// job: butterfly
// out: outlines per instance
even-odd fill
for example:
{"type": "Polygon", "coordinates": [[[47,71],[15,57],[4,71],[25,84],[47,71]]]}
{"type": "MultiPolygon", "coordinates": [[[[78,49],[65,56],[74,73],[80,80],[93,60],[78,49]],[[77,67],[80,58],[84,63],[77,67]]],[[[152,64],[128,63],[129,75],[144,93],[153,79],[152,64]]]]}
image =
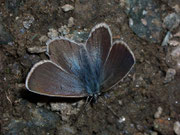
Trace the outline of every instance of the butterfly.
{"type": "Polygon", "coordinates": [[[133,53],[127,45],[126,43],[120,40],[116,40],[115,42],[112,42],[112,34],[110,29],[108,25],[104,23],[100,23],[95,26],[91,31],[87,40],[85,43],[77,43],[69,39],[62,37],[55,38],[47,42],[47,55],[49,56],[49,60],[43,60],[35,64],[30,71],[27,76],[26,81],[26,88],[30,91],[42,95],[57,97],[79,98],[82,97],[91,97],[96,100],[99,95],[104,92],[108,90],[116,84],[129,73],[135,63],[135,58],[133,53]]]}

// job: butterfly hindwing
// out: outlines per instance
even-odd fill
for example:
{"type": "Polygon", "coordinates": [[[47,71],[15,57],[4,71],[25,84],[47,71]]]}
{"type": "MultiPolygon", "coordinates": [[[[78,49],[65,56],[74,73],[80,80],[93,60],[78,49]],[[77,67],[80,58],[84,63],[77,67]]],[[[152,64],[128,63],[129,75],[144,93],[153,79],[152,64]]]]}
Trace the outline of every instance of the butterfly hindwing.
{"type": "Polygon", "coordinates": [[[113,46],[110,52],[110,54],[108,58],[106,63],[105,64],[103,71],[103,83],[101,85],[103,86],[104,90],[104,91],[110,88],[117,83],[128,74],[128,73],[131,69],[135,63],[135,58],[132,52],[128,46],[122,41],[118,41],[114,42],[113,46]]]}
{"type": "Polygon", "coordinates": [[[57,65],[51,61],[47,60],[43,60],[45,61],[40,61],[40,62],[34,65],[34,66],[29,73],[26,80],[26,87],[31,91],[38,94],[51,96],[70,97],[82,97],[87,96],[87,94],[83,86],[83,85],[75,75],[65,72],[57,65]]]}

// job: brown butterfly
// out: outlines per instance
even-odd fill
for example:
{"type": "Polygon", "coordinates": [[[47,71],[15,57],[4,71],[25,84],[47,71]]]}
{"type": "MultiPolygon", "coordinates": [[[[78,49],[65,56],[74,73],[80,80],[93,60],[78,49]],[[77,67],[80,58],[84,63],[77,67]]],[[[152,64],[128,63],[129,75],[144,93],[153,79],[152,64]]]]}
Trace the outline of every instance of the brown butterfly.
{"type": "Polygon", "coordinates": [[[38,94],[50,96],[63,97],[91,97],[95,99],[103,92],[109,89],[116,84],[129,73],[135,63],[135,59],[134,55],[128,46],[122,41],[118,40],[112,43],[112,36],[111,31],[108,25],[104,23],[100,23],[94,27],[91,31],[88,39],[85,44],[80,44],[68,39],[61,37],[56,38],[47,42],[47,53],[50,60],[43,60],[34,65],[28,75],[26,79],[26,88],[30,91],[38,94]]]}

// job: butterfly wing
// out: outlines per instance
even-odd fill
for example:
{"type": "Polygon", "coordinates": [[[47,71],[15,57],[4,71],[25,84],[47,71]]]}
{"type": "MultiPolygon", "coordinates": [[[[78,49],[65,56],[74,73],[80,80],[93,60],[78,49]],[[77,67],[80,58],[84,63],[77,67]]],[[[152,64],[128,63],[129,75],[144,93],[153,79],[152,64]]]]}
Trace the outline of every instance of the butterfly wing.
{"type": "Polygon", "coordinates": [[[26,80],[26,88],[30,91],[43,95],[53,96],[66,97],[82,97],[87,96],[87,94],[83,86],[83,85],[75,75],[65,72],[56,64],[51,61],[47,60],[43,60],[45,61],[40,61],[40,62],[34,65],[34,66],[29,73],[26,80]]]}
{"type": "Polygon", "coordinates": [[[104,23],[100,23],[94,27],[90,33],[89,37],[86,43],[86,48],[88,56],[89,56],[91,68],[94,75],[92,75],[96,78],[96,82],[99,83],[101,82],[101,71],[104,64],[109,54],[112,43],[112,35],[109,26],[104,23]]]}
{"type": "Polygon", "coordinates": [[[128,46],[122,41],[116,41],[113,45],[112,50],[111,48],[110,54],[108,58],[106,63],[105,64],[103,71],[103,83],[101,84],[104,89],[104,91],[111,88],[114,85],[119,82],[122,78],[126,76],[132,68],[135,63],[135,58],[132,52],[128,46]]]}
{"type": "Polygon", "coordinates": [[[83,45],[80,45],[68,39],[64,38],[60,37],[62,38],[57,38],[52,40],[47,43],[47,54],[49,55],[50,59],[51,60],[55,63],[60,66],[66,71],[70,73],[78,73],[82,66],[82,60],[81,60],[85,52],[83,45]]]}
{"type": "Polygon", "coordinates": [[[99,23],[101,24],[96,25],[92,30],[86,43],[86,47],[89,54],[94,64],[95,61],[95,63],[99,61],[101,62],[101,64],[102,66],[105,62],[109,53],[112,43],[112,36],[109,26],[104,23],[99,23]]]}

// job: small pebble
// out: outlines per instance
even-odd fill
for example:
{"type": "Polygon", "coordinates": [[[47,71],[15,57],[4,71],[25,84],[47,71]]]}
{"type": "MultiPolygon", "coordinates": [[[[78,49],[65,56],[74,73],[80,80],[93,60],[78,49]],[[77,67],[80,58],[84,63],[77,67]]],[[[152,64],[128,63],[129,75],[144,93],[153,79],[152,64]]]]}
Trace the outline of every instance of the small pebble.
{"type": "Polygon", "coordinates": [[[46,43],[48,41],[48,37],[44,35],[40,37],[39,40],[41,44],[44,43],[46,43]]]}
{"type": "Polygon", "coordinates": [[[42,107],[43,105],[44,107],[46,103],[37,102],[37,106],[42,107]]]}
{"type": "Polygon", "coordinates": [[[58,130],[60,134],[60,135],[64,134],[62,135],[67,135],[65,134],[69,135],[73,135],[78,134],[75,132],[77,132],[75,128],[67,124],[62,125],[60,128],[59,126],[59,130],[58,130]]]}
{"type": "Polygon", "coordinates": [[[123,116],[117,121],[120,123],[127,121],[125,120],[127,119],[123,116]]]}
{"type": "Polygon", "coordinates": [[[173,126],[174,132],[178,135],[180,135],[180,122],[178,121],[177,120],[174,124],[174,128],[173,126]]]}
{"type": "Polygon", "coordinates": [[[29,29],[34,21],[35,20],[33,16],[29,15],[31,16],[26,17],[26,19],[27,20],[23,21],[23,24],[24,28],[29,29]]]}
{"type": "Polygon", "coordinates": [[[169,42],[169,40],[172,36],[170,31],[169,30],[166,34],[166,36],[165,36],[161,45],[163,46],[167,46],[169,42]]]}
{"type": "Polygon", "coordinates": [[[69,28],[73,26],[74,26],[74,18],[72,17],[71,16],[68,20],[68,26],[69,28]]]}
{"type": "Polygon", "coordinates": [[[58,33],[57,30],[56,30],[52,28],[50,30],[49,28],[48,37],[52,39],[53,39],[57,37],[58,37],[58,33]]]}
{"type": "Polygon", "coordinates": [[[160,118],[161,115],[163,110],[162,107],[158,107],[157,111],[154,115],[154,118],[157,118],[155,119],[160,118]]]}
{"type": "Polygon", "coordinates": [[[123,104],[122,100],[118,100],[119,105],[123,105],[123,104]]]}
{"type": "Polygon", "coordinates": [[[152,134],[150,135],[158,135],[158,133],[154,131],[150,133],[152,134]]]}
{"type": "Polygon", "coordinates": [[[44,46],[36,46],[28,48],[28,52],[31,53],[41,53],[46,52],[47,49],[46,48],[48,47],[44,46]]]}
{"type": "Polygon", "coordinates": [[[134,23],[132,19],[130,17],[129,20],[129,25],[130,27],[133,26],[134,23]]]}
{"type": "Polygon", "coordinates": [[[74,10],[74,7],[71,5],[67,4],[61,7],[64,12],[68,12],[69,11],[74,10]]]}
{"type": "Polygon", "coordinates": [[[51,109],[53,111],[59,111],[63,108],[62,107],[61,103],[50,103],[51,109]]]}
{"type": "Polygon", "coordinates": [[[172,14],[167,15],[164,20],[164,25],[167,29],[171,31],[177,27],[179,26],[180,22],[180,16],[179,15],[175,13],[170,13],[172,14]]]}
{"type": "Polygon", "coordinates": [[[175,75],[176,75],[176,70],[171,68],[169,68],[166,73],[166,74],[165,78],[164,83],[167,83],[173,80],[175,75]]]}
{"type": "Polygon", "coordinates": [[[68,121],[70,116],[73,114],[77,114],[79,112],[79,108],[74,108],[71,104],[65,103],[50,103],[51,109],[52,111],[56,111],[60,112],[62,120],[64,121],[68,121]]]}
{"type": "Polygon", "coordinates": [[[176,40],[171,40],[167,43],[171,46],[180,46],[180,42],[179,42],[176,40]]]}
{"type": "Polygon", "coordinates": [[[70,30],[69,29],[66,25],[62,26],[58,29],[58,33],[59,32],[61,36],[65,36],[65,35],[69,34],[70,30]]]}

